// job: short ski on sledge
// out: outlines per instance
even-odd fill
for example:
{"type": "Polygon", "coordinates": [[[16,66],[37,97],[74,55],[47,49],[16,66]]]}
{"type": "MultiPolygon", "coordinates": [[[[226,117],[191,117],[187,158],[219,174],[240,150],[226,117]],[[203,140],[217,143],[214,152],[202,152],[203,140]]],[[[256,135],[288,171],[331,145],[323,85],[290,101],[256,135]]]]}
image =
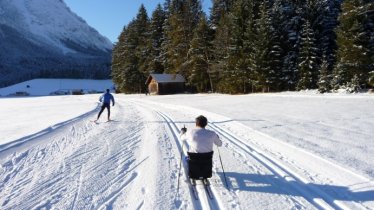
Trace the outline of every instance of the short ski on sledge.
{"type": "Polygon", "coordinates": [[[214,199],[214,197],[210,187],[210,183],[208,179],[203,179],[202,182],[203,180],[204,187],[210,199],[214,199]]]}
{"type": "Polygon", "coordinates": [[[189,184],[190,182],[192,192],[195,199],[195,200],[199,200],[198,195],[198,193],[196,187],[196,180],[192,179],[189,179],[189,184]]]}
{"type": "MultiPolygon", "coordinates": [[[[207,194],[210,199],[214,199],[214,197],[210,187],[210,183],[208,179],[204,179],[202,180],[201,180],[204,186],[204,188],[207,194]]],[[[196,186],[197,184],[196,185],[196,180],[194,179],[190,179],[189,182],[190,183],[192,192],[195,199],[195,200],[199,200],[198,194],[196,186]]]]}

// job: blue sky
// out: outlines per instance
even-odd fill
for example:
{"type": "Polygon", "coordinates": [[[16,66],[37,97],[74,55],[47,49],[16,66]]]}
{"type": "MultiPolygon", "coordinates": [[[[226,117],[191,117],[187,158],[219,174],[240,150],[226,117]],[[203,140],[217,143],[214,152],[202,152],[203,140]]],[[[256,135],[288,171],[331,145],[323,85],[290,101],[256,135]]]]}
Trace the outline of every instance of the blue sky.
{"type": "MultiPolygon", "coordinates": [[[[162,6],[165,0],[106,0],[108,1],[100,0],[64,0],[68,7],[79,16],[83,18],[88,24],[94,28],[101,34],[105,36],[110,39],[113,43],[117,41],[117,39],[121,32],[124,26],[128,24],[137,14],[141,4],[144,4],[147,10],[149,17],[155,9],[158,3],[161,3],[162,6]]],[[[207,11],[211,4],[211,0],[203,0],[203,6],[205,11],[207,11]]]]}

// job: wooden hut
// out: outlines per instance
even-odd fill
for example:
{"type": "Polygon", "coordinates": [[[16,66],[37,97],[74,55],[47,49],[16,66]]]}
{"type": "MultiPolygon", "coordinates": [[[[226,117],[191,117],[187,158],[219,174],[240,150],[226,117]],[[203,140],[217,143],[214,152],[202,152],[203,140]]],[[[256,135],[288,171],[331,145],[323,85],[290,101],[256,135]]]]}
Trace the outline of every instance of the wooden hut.
{"type": "Polygon", "coordinates": [[[185,89],[185,80],[183,76],[179,74],[150,74],[145,83],[147,87],[150,94],[156,94],[161,95],[168,94],[183,93],[185,89]]]}

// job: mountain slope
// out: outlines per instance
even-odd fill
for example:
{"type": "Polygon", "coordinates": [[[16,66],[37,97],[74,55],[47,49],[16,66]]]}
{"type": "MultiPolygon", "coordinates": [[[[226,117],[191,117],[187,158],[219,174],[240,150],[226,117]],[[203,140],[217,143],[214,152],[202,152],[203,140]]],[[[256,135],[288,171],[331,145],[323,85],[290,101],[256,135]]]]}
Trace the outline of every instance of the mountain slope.
{"type": "Polygon", "coordinates": [[[0,77],[0,86],[8,85],[20,81],[37,77],[54,77],[58,76],[68,77],[91,78],[99,77],[104,78],[109,75],[109,68],[111,57],[111,53],[112,43],[87,24],[86,22],[71,11],[62,0],[4,0],[0,2],[0,77]]]}

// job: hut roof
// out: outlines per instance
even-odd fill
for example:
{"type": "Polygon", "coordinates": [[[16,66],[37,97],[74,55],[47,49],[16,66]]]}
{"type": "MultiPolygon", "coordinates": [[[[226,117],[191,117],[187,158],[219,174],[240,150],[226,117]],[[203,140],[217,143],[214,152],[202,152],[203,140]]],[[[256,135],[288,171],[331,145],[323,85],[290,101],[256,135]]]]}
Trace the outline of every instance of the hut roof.
{"type": "Polygon", "coordinates": [[[150,74],[150,75],[147,79],[146,84],[149,84],[152,79],[152,78],[158,82],[159,83],[183,83],[185,82],[185,78],[182,75],[178,74],[150,74]]]}

